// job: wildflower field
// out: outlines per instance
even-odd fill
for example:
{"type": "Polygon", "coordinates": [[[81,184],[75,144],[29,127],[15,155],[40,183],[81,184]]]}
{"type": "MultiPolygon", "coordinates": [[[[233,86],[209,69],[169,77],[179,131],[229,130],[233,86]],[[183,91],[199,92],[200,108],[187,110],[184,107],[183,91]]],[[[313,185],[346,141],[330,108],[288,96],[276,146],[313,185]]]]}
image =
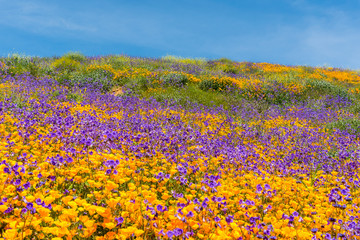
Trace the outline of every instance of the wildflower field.
{"type": "Polygon", "coordinates": [[[360,72],[343,69],[321,67],[292,66],[264,63],[234,62],[227,59],[210,60],[177,58],[169,56],[157,59],[117,56],[86,57],[78,53],[70,53],[61,57],[41,58],[16,55],[0,59],[0,239],[268,239],[360,239],[360,117],[360,72]]]}

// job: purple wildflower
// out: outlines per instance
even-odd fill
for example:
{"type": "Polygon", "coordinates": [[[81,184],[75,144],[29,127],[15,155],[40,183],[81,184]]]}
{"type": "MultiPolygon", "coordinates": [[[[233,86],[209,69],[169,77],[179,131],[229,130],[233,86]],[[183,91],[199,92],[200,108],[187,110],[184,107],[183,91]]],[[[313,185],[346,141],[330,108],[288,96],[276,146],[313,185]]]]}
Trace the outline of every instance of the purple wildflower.
{"type": "Polygon", "coordinates": [[[20,179],[16,179],[14,185],[18,186],[19,185],[21,184],[21,180],[20,179]]]}
{"type": "Polygon", "coordinates": [[[29,189],[31,186],[32,185],[28,182],[23,185],[23,186],[25,189],[29,189]]]}

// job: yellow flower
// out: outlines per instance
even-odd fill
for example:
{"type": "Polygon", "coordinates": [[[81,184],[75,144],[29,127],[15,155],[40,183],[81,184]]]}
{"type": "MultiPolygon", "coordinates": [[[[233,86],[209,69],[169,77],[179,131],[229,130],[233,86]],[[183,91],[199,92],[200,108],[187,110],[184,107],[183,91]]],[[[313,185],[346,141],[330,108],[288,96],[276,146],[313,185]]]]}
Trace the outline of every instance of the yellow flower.
{"type": "Polygon", "coordinates": [[[140,229],[137,229],[137,231],[136,229],[134,233],[135,235],[137,237],[141,236],[144,232],[144,231],[140,229]]]}
{"type": "Polygon", "coordinates": [[[85,222],[84,225],[88,228],[92,228],[95,222],[93,220],[89,220],[85,222]]]}
{"type": "Polygon", "coordinates": [[[45,204],[50,204],[56,199],[54,197],[50,196],[46,197],[44,200],[45,204]]]}
{"type": "Polygon", "coordinates": [[[63,207],[60,205],[56,205],[58,206],[54,206],[53,209],[55,211],[62,211],[63,207]]]}
{"type": "Polygon", "coordinates": [[[130,191],[134,191],[136,188],[136,187],[133,183],[129,183],[128,186],[128,187],[130,191]]]}
{"type": "Polygon", "coordinates": [[[41,207],[37,209],[37,210],[41,216],[42,217],[44,218],[45,217],[49,216],[50,210],[46,208],[41,207]]]}
{"type": "Polygon", "coordinates": [[[110,223],[106,223],[104,224],[106,228],[111,229],[115,228],[116,226],[116,224],[112,222],[110,223]]]}
{"type": "Polygon", "coordinates": [[[205,238],[204,237],[204,235],[200,233],[198,233],[197,236],[201,239],[205,238]]]}
{"type": "Polygon", "coordinates": [[[314,235],[310,232],[302,231],[298,231],[298,232],[297,236],[301,239],[312,239],[310,238],[314,235]]]}
{"type": "Polygon", "coordinates": [[[77,204],[73,201],[69,202],[68,201],[68,205],[73,208],[75,208],[73,209],[77,208],[77,204]]]}
{"type": "Polygon", "coordinates": [[[68,204],[68,202],[72,200],[73,198],[73,196],[67,196],[65,197],[64,197],[61,199],[63,203],[68,204]]]}
{"type": "Polygon", "coordinates": [[[54,224],[61,228],[66,228],[70,226],[72,224],[70,222],[64,221],[54,221],[54,224]]]}
{"type": "Polygon", "coordinates": [[[8,229],[4,232],[3,237],[6,239],[16,239],[16,238],[18,234],[17,230],[15,229],[8,229]]]}
{"type": "Polygon", "coordinates": [[[3,212],[9,208],[5,205],[0,205],[0,212],[3,212]]]}
{"type": "Polygon", "coordinates": [[[26,200],[29,202],[34,202],[35,198],[34,196],[26,196],[26,200]]]}

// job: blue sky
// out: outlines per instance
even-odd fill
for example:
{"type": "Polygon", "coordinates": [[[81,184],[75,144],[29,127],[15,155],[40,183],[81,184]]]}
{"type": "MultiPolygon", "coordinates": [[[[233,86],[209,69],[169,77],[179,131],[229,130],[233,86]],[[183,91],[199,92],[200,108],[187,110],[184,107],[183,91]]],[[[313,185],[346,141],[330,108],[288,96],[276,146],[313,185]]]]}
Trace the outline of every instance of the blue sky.
{"type": "Polygon", "coordinates": [[[360,69],[360,0],[223,0],[138,0],[134,1],[86,0],[60,0],[0,0],[0,56],[6,56],[12,53],[18,53],[33,56],[59,56],[70,51],[79,51],[86,55],[126,54],[130,56],[151,57],[159,57],[167,55],[173,55],[185,57],[200,57],[210,59],[225,57],[238,61],[266,62],[293,65],[327,66],[360,69]]]}

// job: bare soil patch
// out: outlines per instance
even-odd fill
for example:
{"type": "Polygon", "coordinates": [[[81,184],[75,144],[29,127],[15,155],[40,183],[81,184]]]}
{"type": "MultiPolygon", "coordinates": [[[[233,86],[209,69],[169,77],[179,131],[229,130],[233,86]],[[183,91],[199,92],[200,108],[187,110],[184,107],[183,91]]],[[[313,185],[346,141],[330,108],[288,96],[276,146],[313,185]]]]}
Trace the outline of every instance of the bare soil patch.
{"type": "Polygon", "coordinates": [[[111,91],[112,94],[116,96],[122,95],[123,94],[123,90],[122,87],[114,87],[111,91]]]}

